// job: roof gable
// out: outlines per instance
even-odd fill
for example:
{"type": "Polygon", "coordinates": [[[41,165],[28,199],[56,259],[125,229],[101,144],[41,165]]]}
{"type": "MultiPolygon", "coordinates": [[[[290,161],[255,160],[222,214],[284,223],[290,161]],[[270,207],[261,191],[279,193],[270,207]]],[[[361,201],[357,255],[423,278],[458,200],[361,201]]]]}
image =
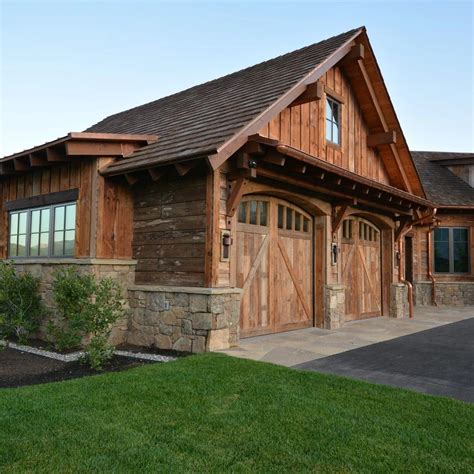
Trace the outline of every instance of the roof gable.
{"type": "MultiPolygon", "coordinates": [[[[343,46],[350,43],[364,28],[357,28],[320,42],[220,78],[141,106],[108,117],[86,130],[90,132],[125,133],[138,133],[155,134],[159,136],[159,141],[152,146],[146,147],[125,160],[136,168],[162,164],[181,159],[188,159],[194,156],[206,156],[216,152],[237,134],[271,108],[274,104],[343,46]]],[[[288,104],[284,103],[273,113],[277,113],[288,104]]]]}

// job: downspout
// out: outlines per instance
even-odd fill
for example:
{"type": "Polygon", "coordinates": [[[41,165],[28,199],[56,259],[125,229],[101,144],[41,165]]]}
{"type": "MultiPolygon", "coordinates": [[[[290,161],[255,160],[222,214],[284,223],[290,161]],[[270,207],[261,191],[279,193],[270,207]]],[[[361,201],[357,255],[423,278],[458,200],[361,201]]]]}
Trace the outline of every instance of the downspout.
{"type": "Polygon", "coordinates": [[[431,302],[434,306],[438,306],[436,300],[436,280],[432,272],[432,233],[433,227],[429,226],[427,233],[427,275],[431,282],[432,287],[431,296],[431,302]]]}
{"type": "Polygon", "coordinates": [[[410,281],[405,280],[404,275],[404,270],[405,270],[402,256],[403,244],[403,240],[405,236],[415,225],[423,223],[424,221],[428,219],[432,222],[434,220],[437,210],[436,208],[433,208],[428,215],[420,218],[411,222],[407,229],[400,234],[397,241],[400,258],[399,265],[399,282],[407,286],[408,299],[409,305],[409,318],[413,320],[414,314],[413,291],[413,286],[410,281]]]}

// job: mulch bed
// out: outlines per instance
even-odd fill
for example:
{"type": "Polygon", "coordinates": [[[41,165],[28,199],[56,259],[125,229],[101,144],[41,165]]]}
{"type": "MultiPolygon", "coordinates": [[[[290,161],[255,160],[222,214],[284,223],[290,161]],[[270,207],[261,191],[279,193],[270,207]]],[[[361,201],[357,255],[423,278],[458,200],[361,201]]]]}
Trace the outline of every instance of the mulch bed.
{"type": "Polygon", "coordinates": [[[113,372],[120,371],[150,363],[149,361],[142,361],[135,359],[119,356],[114,356],[109,363],[105,364],[103,371],[98,372],[79,362],[63,362],[9,348],[0,351],[0,388],[10,388],[66,380],[91,375],[95,375],[107,372],[113,372]]]}

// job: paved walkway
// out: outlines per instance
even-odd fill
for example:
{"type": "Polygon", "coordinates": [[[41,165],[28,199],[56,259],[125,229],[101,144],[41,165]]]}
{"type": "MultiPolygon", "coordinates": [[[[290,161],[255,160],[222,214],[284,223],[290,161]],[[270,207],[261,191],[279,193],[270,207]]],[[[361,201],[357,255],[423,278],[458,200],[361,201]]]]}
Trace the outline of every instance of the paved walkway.
{"type": "Polygon", "coordinates": [[[336,330],[325,330],[317,328],[311,328],[270,335],[241,339],[239,347],[223,351],[230,355],[238,357],[269,362],[286,366],[292,366],[316,359],[327,357],[343,352],[441,326],[447,324],[474,317],[474,307],[461,308],[457,307],[415,307],[415,317],[411,319],[374,318],[347,323],[343,328],[336,330]]]}
{"type": "Polygon", "coordinates": [[[371,381],[410,388],[430,393],[442,394],[474,402],[474,361],[474,308],[444,307],[416,307],[414,319],[375,318],[348,323],[343,328],[331,331],[313,328],[245,339],[241,340],[240,347],[222,351],[233,356],[269,362],[282,365],[340,374],[371,381]]]}

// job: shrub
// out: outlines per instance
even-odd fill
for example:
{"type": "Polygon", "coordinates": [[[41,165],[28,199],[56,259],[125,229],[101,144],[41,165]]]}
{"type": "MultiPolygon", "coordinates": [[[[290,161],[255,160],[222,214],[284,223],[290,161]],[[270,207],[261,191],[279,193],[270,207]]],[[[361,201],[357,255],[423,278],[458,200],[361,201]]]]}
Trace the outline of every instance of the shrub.
{"type": "Polygon", "coordinates": [[[55,340],[56,347],[62,349],[79,345],[84,338],[88,339],[83,360],[96,369],[101,369],[103,364],[113,356],[114,348],[108,342],[108,337],[114,323],[125,315],[125,310],[120,288],[117,282],[110,278],[96,279],[92,273],[79,273],[75,267],[68,267],[55,272],[53,286],[54,298],[58,312],[58,322],[50,322],[49,329],[50,333],[55,340]]]}
{"type": "Polygon", "coordinates": [[[40,320],[45,316],[46,310],[38,293],[39,283],[39,279],[34,277],[31,273],[27,272],[18,274],[11,262],[0,262],[0,339],[5,339],[9,337],[15,337],[22,343],[26,342],[27,338],[38,329],[40,320]]]}

